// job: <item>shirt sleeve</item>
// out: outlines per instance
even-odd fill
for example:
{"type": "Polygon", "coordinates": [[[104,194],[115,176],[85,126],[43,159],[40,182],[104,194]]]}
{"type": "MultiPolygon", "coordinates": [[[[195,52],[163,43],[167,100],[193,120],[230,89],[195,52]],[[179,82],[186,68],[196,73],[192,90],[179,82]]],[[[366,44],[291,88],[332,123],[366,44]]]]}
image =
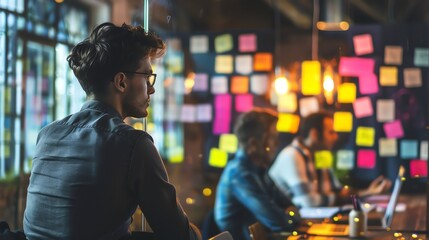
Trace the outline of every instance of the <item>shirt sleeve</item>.
{"type": "Polygon", "coordinates": [[[159,240],[165,240],[178,239],[191,240],[201,239],[200,234],[198,229],[190,224],[186,215],[177,199],[175,187],[169,181],[165,167],[159,154],[149,137],[141,136],[136,143],[132,157],[130,168],[130,183],[132,191],[135,192],[136,200],[150,226],[159,240]]]}
{"type": "Polygon", "coordinates": [[[261,180],[255,175],[245,173],[237,176],[232,181],[232,188],[231,190],[237,199],[250,211],[251,211],[258,221],[263,225],[267,227],[272,231],[287,231],[291,230],[299,223],[299,219],[297,215],[293,217],[286,213],[285,210],[279,207],[270,196],[261,180]]]}

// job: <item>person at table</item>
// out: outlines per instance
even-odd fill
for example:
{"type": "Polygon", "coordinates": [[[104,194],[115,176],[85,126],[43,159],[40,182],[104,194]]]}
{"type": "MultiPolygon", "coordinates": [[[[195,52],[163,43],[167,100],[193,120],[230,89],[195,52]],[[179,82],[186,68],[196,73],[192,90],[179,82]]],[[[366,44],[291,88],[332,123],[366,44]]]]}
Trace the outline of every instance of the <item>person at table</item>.
{"type": "Polygon", "coordinates": [[[215,221],[221,231],[229,231],[235,240],[250,240],[248,227],[257,221],[271,231],[287,231],[293,229],[300,221],[298,215],[291,214],[286,209],[287,205],[292,207],[290,201],[283,201],[283,207],[275,199],[270,183],[267,178],[266,171],[272,160],[277,146],[277,134],[276,125],[278,118],[276,114],[268,110],[260,109],[255,109],[241,115],[237,120],[234,127],[234,132],[238,138],[239,148],[233,159],[229,161],[222,173],[217,188],[214,210],[215,221]]]}
{"type": "Polygon", "coordinates": [[[151,62],[165,53],[166,45],[154,32],[148,32],[140,26],[123,25],[117,26],[111,23],[103,23],[94,28],[89,37],[76,45],[67,58],[68,63],[89,99],[78,112],[50,124],[42,129],[38,136],[28,190],[23,226],[28,239],[96,239],[113,240],[138,239],[137,235],[129,232],[132,216],[139,205],[157,240],[192,240],[201,239],[199,231],[189,220],[178,201],[175,188],[169,181],[165,167],[150,135],[144,131],[135,129],[124,122],[125,117],[147,118],[151,97],[155,90],[154,84],[157,76],[152,69],[151,62]]]}
{"type": "Polygon", "coordinates": [[[315,169],[314,156],[315,152],[321,150],[332,150],[339,137],[333,127],[333,118],[331,114],[327,112],[320,111],[307,116],[301,123],[298,135],[293,139],[292,143],[280,151],[269,170],[268,174],[276,185],[283,193],[291,198],[293,203],[299,207],[331,206],[343,204],[350,201],[350,194],[356,194],[361,197],[381,193],[387,191],[391,185],[391,181],[381,176],[378,177],[371,182],[367,189],[356,191],[342,186],[334,173],[332,168],[320,169],[315,169]]]}

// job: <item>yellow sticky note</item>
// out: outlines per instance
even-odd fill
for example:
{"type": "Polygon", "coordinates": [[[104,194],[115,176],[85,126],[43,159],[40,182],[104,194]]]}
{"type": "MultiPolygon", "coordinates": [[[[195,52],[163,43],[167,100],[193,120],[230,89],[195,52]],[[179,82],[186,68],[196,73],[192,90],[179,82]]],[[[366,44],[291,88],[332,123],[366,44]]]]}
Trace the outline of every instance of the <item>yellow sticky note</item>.
{"type": "Polygon", "coordinates": [[[164,142],[166,147],[168,148],[177,146],[177,134],[176,134],[173,132],[167,132],[165,135],[165,137],[164,142]]]}
{"type": "Polygon", "coordinates": [[[249,78],[246,76],[233,76],[231,79],[231,93],[238,94],[248,93],[249,91],[249,78]]]}
{"type": "Polygon", "coordinates": [[[379,79],[380,83],[380,86],[397,86],[398,84],[398,71],[397,67],[389,67],[383,66],[385,67],[380,67],[380,75],[379,79]]]}
{"type": "Polygon", "coordinates": [[[217,148],[212,148],[210,151],[209,155],[209,159],[208,162],[210,166],[215,167],[223,168],[226,165],[228,156],[227,152],[217,148]]]}
{"type": "Polygon", "coordinates": [[[279,112],[295,112],[297,109],[297,97],[295,93],[291,92],[284,94],[278,96],[278,104],[277,108],[279,112]]]}
{"type": "Polygon", "coordinates": [[[4,144],[4,156],[5,158],[9,158],[10,156],[10,145],[8,144],[4,144]]]}
{"type": "Polygon", "coordinates": [[[229,74],[233,72],[233,57],[230,55],[217,55],[215,59],[215,69],[216,73],[220,73],[229,74]]]}
{"type": "Polygon", "coordinates": [[[374,145],[375,129],[371,127],[359,127],[357,128],[356,139],[356,145],[359,146],[371,147],[374,145]]]}
{"type": "Polygon", "coordinates": [[[338,89],[338,102],[341,103],[352,103],[355,101],[356,97],[356,85],[353,83],[344,83],[340,85],[338,89]]]}
{"type": "Polygon", "coordinates": [[[317,169],[330,168],[332,167],[333,161],[333,156],[331,152],[329,151],[323,150],[325,151],[316,151],[315,154],[315,166],[317,169]]]}
{"type": "Polygon", "coordinates": [[[170,163],[179,163],[183,162],[184,158],[184,151],[183,147],[178,146],[174,147],[168,148],[167,153],[167,157],[170,163]]]}
{"type": "Polygon", "coordinates": [[[281,132],[285,132],[296,133],[298,130],[300,119],[298,115],[285,113],[279,113],[278,118],[279,116],[278,121],[276,127],[277,127],[277,131],[281,132]]]}
{"type": "Polygon", "coordinates": [[[316,61],[303,61],[302,64],[302,68],[301,77],[302,75],[301,85],[302,93],[305,95],[317,95],[321,93],[321,67],[320,62],[316,61]]]}
{"type": "Polygon", "coordinates": [[[348,112],[335,112],[334,115],[334,130],[338,132],[351,132],[352,128],[353,128],[353,117],[352,113],[348,112]]]}
{"type": "Polygon", "coordinates": [[[220,135],[219,144],[219,149],[224,151],[228,153],[235,153],[237,150],[238,144],[238,140],[235,134],[222,134],[220,135]]]}
{"type": "Polygon", "coordinates": [[[183,60],[183,55],[178,53],[174,53],[167,56],[166,57],[166,65],[168,70],[173,73],[181,73],[183,70],[184,61],[183,60]]]}
{"type": "Polygon", "coordinates": [[[221,53],[229,51],[233,49],[233,39],[231,34],[224,34],[217,36],[215,39],[215,50],[217,53],[221,53]]]}
{"type": "Polygon", "coordinates": [[[271,71],[272,69],[273,62],[272,55],[271,53],[256,53],[254,56],[254,71],[271,71]]]}

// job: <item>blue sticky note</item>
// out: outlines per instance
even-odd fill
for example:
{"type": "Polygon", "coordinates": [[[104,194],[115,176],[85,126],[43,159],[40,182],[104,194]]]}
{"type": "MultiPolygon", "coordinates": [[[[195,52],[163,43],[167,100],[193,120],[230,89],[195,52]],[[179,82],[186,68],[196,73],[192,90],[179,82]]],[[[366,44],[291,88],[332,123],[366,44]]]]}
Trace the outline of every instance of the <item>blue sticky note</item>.
{"type": "Polygon", "coordinates": [[[415,48],[414,57],[414,64],[415,66],[424,67],[429,67],[429,48],[415,48]]]}
{"type": "Polygon", "coordinates": [[[416,140],[402,140],[400,144],[400,157],[404,159],[404,158],[406,159],[417,158],[418,154],[418,141],[416,140]]]}

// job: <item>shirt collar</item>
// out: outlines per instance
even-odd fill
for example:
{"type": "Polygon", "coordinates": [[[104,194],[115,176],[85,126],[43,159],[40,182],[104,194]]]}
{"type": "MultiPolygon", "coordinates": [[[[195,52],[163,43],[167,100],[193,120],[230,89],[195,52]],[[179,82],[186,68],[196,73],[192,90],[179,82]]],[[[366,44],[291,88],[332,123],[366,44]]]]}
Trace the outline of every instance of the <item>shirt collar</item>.
{"type": "Polygon", "coordinates": [[[104,112],[118,118],[122,119],[121,115],[111,106],[105,103],[98,100],[90,100],[86,102],[85,102],[81,109],[81,110],[90,109],[98,110],[102,112],[104,112]]]}

